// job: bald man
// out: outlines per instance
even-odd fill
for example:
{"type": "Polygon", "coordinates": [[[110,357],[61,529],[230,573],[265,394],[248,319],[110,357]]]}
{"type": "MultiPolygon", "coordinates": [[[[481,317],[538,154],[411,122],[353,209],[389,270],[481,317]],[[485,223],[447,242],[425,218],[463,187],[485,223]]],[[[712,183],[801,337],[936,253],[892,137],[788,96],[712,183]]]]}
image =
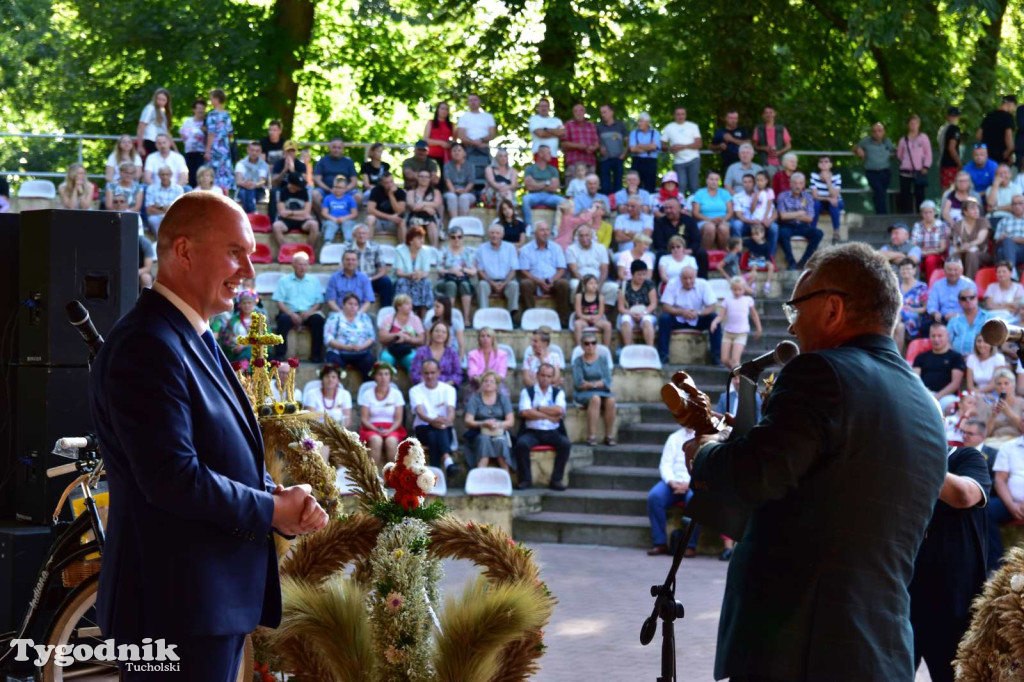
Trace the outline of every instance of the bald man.
{"type": "MultiPolygon", "coordinates": [[[[305,486],[277,487],[265,470],[261,433],[248,400],[209,330],[209,317],[230,310],[243,279],[254,276],[249,257],[256,245],[246,216],[234,202],[212,193],[190,193],[173,202],[164,218],[158,240],[159,273],[153,288],[143,291],[134,309],[117,323],[94,364],[90,384],[91,409],[107,471],[111,502],[97,604],[97,620],[104,636],[122,644],[139,644],[145,638],[164,641],[180,659],[174,680],[234,681],[246,635],[258,625],[276,627],[282,612],[273,530],[291,536],[323,528],[327,517],[305,486]]],[[[122,662],[123,680],[148,679],[153,675],[122,662]]]]}

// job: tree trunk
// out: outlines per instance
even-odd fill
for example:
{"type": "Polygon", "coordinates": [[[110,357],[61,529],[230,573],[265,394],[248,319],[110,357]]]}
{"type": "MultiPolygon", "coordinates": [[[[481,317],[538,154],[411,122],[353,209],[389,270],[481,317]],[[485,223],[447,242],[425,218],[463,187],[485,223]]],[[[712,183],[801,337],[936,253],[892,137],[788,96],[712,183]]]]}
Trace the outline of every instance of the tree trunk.
{"type": "Polygon", "coordinates": [[[272,70],[273,77],[266,94],[275,117],[282,122],[283,134],[287,139],[291,137],[294,114],[297,102],[298,84],[296,77],[304,66],[305,52],[312,36],[315,14],[316,0],[276,0],[271,23],[270,43],[268,47],[269,66],[272,70]]]}
{"type": "Polygon", "coordinates": [[[979,37],[976,45],[973,59],[967,73],[968,86],[965,96],[963,113],[966,119],[980,122],[986,111],[991,110],[998,102],[994,99],[996,84],[996,64],[1001,41],[1001,34],[1003,19],[1008,4],[1007,0],[994,0],[995,5],[983,32],[979,37]]]}
{"type": "Polygon", "coordinates": [[[553,100],[554,114],[566,122],[573,116],[571,111],[574,101],[581,93],[574,93],[574,85],[577,81],[575,69],[577,58],[577,42],[579,37],[574,34],[571,27],[577,20],[572,4],[569,0],[549,0],[545,3],[543,21],[545,29],[544,36],[538,47],[541,81],[545,90],[553,100]]]}

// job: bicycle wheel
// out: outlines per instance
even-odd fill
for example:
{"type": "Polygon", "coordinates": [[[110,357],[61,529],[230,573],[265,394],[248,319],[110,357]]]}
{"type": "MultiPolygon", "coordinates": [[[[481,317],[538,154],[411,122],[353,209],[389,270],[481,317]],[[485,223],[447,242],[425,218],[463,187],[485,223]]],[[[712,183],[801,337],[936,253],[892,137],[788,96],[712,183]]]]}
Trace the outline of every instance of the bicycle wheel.
{"type": "MultiPolygon", "coordinates": [[[[95,619],[95,607],[99,576],[95,575],[86,579],[67,597],[52,621],[45,641],[46,645],[88,644],[94,648],[104,640],[95,619]]],[[[61,682],[88,675],[89,682],[113,682],[118,680],[118,669],[115,662],[94,660],[90,661],[77,661],[68,666],[55,666],[52,657],[40,671],[40,679],[44,682],[61,682]]]]}

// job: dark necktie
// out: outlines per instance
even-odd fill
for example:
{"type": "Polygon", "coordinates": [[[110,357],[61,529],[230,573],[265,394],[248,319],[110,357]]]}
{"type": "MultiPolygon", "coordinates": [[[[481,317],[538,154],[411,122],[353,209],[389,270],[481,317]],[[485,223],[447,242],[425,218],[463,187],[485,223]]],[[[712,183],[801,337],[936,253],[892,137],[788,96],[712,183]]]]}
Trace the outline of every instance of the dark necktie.
{"type": "Polygon", "coordinates": [[[220,366],[220,353],[211,330],[207,329],[201,336],[207,347],[212,354],[212,358],[218,367],[220,366]]]}

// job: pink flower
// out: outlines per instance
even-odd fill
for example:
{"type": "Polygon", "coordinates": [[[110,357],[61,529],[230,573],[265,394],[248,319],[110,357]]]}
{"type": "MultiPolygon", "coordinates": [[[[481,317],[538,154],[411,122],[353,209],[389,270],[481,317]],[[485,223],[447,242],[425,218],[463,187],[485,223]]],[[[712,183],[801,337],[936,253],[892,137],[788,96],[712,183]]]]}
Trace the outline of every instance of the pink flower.
{"type": "Polygon", "coordinates": [[[402,607],[403,603],[403,599],[402,595],[396,592],[393,592],[387,595],[385,602],[388,609],[393,612],[398,612],[402,607]]]}

